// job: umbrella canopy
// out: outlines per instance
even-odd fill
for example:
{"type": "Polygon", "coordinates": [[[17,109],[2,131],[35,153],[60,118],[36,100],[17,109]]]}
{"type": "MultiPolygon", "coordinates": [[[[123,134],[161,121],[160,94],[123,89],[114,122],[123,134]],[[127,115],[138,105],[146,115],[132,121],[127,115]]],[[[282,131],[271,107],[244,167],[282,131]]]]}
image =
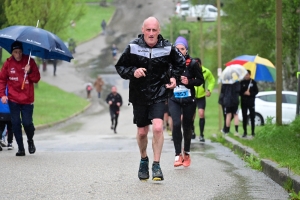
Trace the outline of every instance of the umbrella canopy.
{"type": "Polygon", "coordinates": [[[233,64],[235,65],[230,65],[230,67],[226,67],[222,72],[221,76],[220,76],[222,84],[232,84],[238,81],[239,81],[243,80],[245,76],[248,72],[247,71],[243,66],[238,64],[233,64]]]}
{"type": "Polygon", "coordinates": [[[39,57],[45,59],[53,59],[64,60],[69,62],[73,57],[64,42],[56,35],[50,32],[43,29],[31,26],[26,26],[17,25],[11,26],[0,30],[0,46],[7,51],[11,53],[11,44],[15,41],[22,42],[23,46],[23,53],[27,55],[31,55],[39,57]]]}
{"type": "Polygon", "coordinates": [[[257,54],[256,56],[250,55],[243,55],[235,58],[231,61],[224,65],[229,66],[233,64],[237,64],[242,65],[247,69],[251,71],[251,78],[257,81],[275,82],[276,78],[276,70],[274,65],[267,59],[260,57],[257,54]]]}

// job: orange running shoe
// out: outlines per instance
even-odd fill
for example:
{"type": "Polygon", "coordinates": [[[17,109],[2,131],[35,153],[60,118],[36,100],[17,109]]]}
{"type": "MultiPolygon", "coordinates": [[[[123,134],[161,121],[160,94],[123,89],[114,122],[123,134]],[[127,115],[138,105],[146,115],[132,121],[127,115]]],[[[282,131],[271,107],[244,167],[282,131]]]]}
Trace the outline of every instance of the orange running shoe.
{"type": "Polygon", "coordinates": [[[188,154],[184,154],[184,158],[183,165],[185,167],[189,167],[191,162],[190,155],[188,154]]]}
{"type": "Polygon", "coordinates": [[[181,154],[177,156],[175,156],[175,158],[174,167],[178,167],[182,165],[183,165],[183,158],[181,154]]]}

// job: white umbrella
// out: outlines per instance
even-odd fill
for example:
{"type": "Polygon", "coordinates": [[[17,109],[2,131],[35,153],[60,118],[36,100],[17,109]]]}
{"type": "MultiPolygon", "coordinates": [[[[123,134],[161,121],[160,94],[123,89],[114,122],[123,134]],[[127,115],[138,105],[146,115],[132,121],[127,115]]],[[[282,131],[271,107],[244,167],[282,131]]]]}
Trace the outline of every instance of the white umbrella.
{"type": "Polygon", "coordinates": [[[248,72],[247,71],[242,65],[235,64],[233,65],[227,66],[223,71],[220,78],[221,78],[221,82],[224,84],[232,84],[238,81],[239,81],[243,80],[245,76],[248,72]]]}

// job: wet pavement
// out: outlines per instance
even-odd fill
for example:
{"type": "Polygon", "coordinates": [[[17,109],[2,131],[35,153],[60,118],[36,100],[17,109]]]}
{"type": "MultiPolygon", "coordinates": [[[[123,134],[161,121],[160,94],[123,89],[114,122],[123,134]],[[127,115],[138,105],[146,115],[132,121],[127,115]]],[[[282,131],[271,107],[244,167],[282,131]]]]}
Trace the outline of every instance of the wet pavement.
{"type": "MultiPolygon", "coordinates": [[[[140,182],[137,176],[140,156],[135,137],[136,133],[136,128],[132,121],[132,106],[128,106],[128,81],[121,79],[118,75],[106,73],[101,75],[106,84],[107,89],[112,85],[116,85],[123,98],[124,103],[121,109],[116,135],[110,128],[110,118],[107,106],[103,99],[98,99],[95,92],[92,93],[91,106],[83,113],[65,122],[46,129],[37,130],[34,138],[37,150],[35,154],[29,155],[26,150],[26,157],[18,157],[14,156],[17,150],[8,151],[4,149],[0,154],[2,186],[0,188],[1,199],[150,199],[245,199],[288,199],[288,194],[284,189],[262,173],[247,167],[245,162],[227,148],[218,143],[213,143],[208,140],[204,144],[193,139],[191,147],[191,166],[187,168],[181,167],[173,168],[174,156],[174,148],[171,139],[167,132],[164,133],[165,139],[161,161],[161,165],[165,180],[161,182],[154,182],[150,180],[146,182],[140,182]]],[[[84,84],[92,80],[90,76],[83,72],[82,64],[87,63],[86,67],[91,66],[94,56],[99,54],[100,50],[109,46],[105,42],[105,37],[101,35],[78,47],[75,57],[76,62],[68,63],[64,62],[59,65],[57,71],[57,76],[53,77],[51,65],[49,65],[46,72],[41,72],[43,81],[56,86],[68,92],[72,92],[84,98],[85,97],[84,84]]],[[[151,163],[153,159],[151,144],[152,135],[150,130],[149,137],[148,154],[151,163]]],[[[134,0],[127,0],[129,4],[134,0]]]]}
{"type": "MultiPolygon", "coordinates": [[[[104,81],[117,86],[125,101],[120,113],[119,122],[116,135],[110,128],[110,118],[105,104],[94,95],[91,107],[82,114],[62,124],[49,128],[37,131],[35,137],[37,152],[33,155],[28,154],[24,157],[14,157],[16,150],[10,151],[5,150],[0,153],[0,157],[2,170],[0,174],[5,184],[0,190],[3,199],[143,199],[231,199],[287,199],[288,195],[285,190],[262,173],[251,169],[236,155],[229,149],[217,143],[211,143],[208,139],[205,144],[192,140],[191,152],[192,164],[187,168],[181,167],[173,168],[174,156],[174,149],[171,137],[165,132],[165,139],[161,161],[161,166],[166,180],[158,183],[152,181],[142,182],[138,180],[137,175],[139,160],[139,151],[135,140],[136,128],[132,123],[132,107],[125,104],[128,96],[128,88],[124,87],[127,83],[116,75],[103,75],[104,81]]],[[[152,135],[150,131],[148,151],[150,161],[152,161],[152,154],[151,143],[152,135]]]]}

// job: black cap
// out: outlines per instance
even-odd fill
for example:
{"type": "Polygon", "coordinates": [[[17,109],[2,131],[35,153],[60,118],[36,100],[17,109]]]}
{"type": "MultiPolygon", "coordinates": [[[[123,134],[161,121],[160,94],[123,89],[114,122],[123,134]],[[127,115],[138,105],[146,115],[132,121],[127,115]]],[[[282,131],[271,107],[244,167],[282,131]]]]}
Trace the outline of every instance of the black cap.
{"type": "Polygon", "coordinates": [[[22,43],[18,41],[16,41],[12,43],[11,48],[11,52],[16,49],[21,49],[23,51],[22,43]]]}

